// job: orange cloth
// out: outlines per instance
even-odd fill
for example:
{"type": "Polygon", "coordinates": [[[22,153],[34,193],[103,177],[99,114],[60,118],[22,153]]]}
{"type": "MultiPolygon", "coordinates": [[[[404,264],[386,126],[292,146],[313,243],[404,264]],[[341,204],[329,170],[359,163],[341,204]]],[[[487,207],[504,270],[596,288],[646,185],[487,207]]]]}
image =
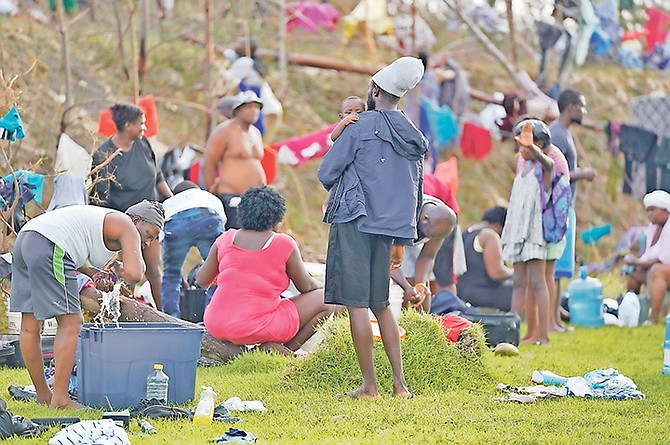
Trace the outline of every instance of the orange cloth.
{"type": "Polygon", "coordinates": [[[439,163],[436,167],[433,175],[443,183],[447,184],[455,197],[457,195],[459,179],[458,181],[458,159],[453,156],[446,161],[439,163]]]}
{"type": "Polygon", "coordinates": [[[261,163],[266,176],[267,184],[272,184],[276,178],[278,170],[277,159],[277,150],[271,146],[264,146],[264,154],[261,163]]]}
{"type": "Polygon", "coordinates": [[[107,108],[100,112],[98,133],[106,138],[110,137],[116,133],[116,128],[114,123],[112,117],[111,109],[107,108]]]}
{"type": "MultiPolygon", "coordinates": [[[[157,111],[153,94],[138,98],[137,105],[141,107],[145,113],[147,130],[146,130],[144,135],[148,138],[158,134],[159,127],[158,124],[157,111]]],[[[98,133],[107,138],[108,138],[115,134],[117,130],[112,118],[112,113],[110,107],[100,112],[98,133]]]]}
{"type": "Polygon", "coordinates": [[[145,132],[145,136],[149,138],[158,134],[159,130],[156,105],[155,100],[153,95],[149,94],[138,99],[137,104],[139,106],[144,110],[146,119],[146,125],[147,129],[145,132]]]}

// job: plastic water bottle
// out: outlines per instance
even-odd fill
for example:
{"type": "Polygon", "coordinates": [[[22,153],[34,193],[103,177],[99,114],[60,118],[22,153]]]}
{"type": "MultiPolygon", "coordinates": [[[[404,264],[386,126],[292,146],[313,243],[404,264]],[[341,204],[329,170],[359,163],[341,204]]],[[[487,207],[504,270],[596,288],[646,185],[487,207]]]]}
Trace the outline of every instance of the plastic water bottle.
{"type": "Polygon", "coordinates": [[[624,296],[618,308],[618,317],[621,327],[636,327],[639,321],[640,307],[640,303],[637,294],[633,292],[627,292],[624,296]]]}
{"type": "Polygon", "coordinates": [[[664,346],[664,359],[662,371],[663,375],[670,375],[670,314],[668,314],[665,319],[666,323],[666,332],[664,346]]]}
{"type": "Polygon", "coordinates": [[[550,371],[546,370],[535,370],[532,374],[531,380],[536,383],[544,385],[562,386],[566,384],[568,380],[568,378],[558,375],[550,371]]]}
{"type": "Polygon", "coordinates": [[[147,421],[144,419],[138,419],[138,423],[142,430],[147,433],[150,434],[156,434],[157,432],[156,428],[147,421]]]}
{"type": "Polygon", "coordinates": [[[215,398],[216,398],[216,394],[211,387],[203,386],[193,419],[193,423],[207,424],[211,423],[213,419],[215,398]]]}
{"type": "Polygon", "coordinates": [[[163,372],[163,365],[158,363],[153,365],[153,371],[147,376],[146,399],[151,399],[153,398],[165,401],[167,404],[168,398],[169,377],[163,372]]]}

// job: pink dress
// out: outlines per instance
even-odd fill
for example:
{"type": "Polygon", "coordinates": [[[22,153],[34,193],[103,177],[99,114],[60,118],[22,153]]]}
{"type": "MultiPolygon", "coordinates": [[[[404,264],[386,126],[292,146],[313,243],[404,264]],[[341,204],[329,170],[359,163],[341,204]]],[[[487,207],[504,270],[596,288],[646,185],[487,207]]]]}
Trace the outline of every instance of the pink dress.
{"type": "Polygon", "coordinates": [[[261,343],[270,341],[284,343],[292,339],[298,332],[300,323],[298,312],[292,300],[280,298],[280,294],[289,286],[289,278],[286,272],[286,264],[291,254],[297,245],[291,237],[285,234],[274,234],[269,243],[262,250],[246,250],[238,247],[233,243],[237,230],[228,230],[216,240],[219,274],[217,280],[218,287],[204,313],[204,324],[209,333],[217,339],[226,340],[239,345],[247,345],[261,343]]]}

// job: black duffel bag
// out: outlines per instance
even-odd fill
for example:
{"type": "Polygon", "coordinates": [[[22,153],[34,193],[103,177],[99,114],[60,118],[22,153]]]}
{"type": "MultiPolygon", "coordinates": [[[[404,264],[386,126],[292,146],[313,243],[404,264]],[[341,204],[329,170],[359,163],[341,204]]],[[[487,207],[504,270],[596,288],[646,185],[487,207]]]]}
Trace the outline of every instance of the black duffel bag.
{"type": "Polygon", "coordinates": [[[518,346],[520,341],[520,328],[521,320],[518,314],[514,311],[510,311],[505,313],[477,313],[465,312],[458,314],[462,317],[473,322],[478,322],[482,324],[486,333],[486,344],[490,347],[494,347],[500,343],[509,343],[518,346]]]}

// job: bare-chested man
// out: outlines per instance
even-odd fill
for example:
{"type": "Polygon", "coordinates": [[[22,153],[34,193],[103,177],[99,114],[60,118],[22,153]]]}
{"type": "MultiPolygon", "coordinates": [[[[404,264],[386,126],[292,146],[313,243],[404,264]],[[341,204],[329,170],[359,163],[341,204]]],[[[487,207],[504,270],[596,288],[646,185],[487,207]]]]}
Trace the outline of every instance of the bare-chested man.
{"type": "Polygon", "coordinates": [[[235,96],[232,105],[233,118],[218,125],[207,140],[202,167],[203,180],[206,189],[215,194],[221,199],[228,219],[225,228],[239,228],[237,213],[237,206],[240,200],[240,196],[247,188],[266,184],[266,176],[261,164],[263,153],[263,145],[261,133],[253,124],[259,118],[262,105],[260,98],[252,91],[244,91],[235,96]]]}

